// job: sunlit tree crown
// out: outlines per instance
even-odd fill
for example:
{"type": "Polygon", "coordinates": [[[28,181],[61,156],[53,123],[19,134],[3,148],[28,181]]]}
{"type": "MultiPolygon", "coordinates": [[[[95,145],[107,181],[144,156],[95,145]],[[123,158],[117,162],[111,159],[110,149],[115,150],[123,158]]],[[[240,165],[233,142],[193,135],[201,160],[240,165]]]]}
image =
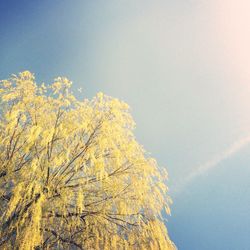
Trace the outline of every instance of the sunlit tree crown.
{"type": "Polygon", "coordinates": [[[138,249],[175,249],[174,245],[170,240],[161,213],[165,210],[169,214],[169,206],[170,200],[167,195],[167,188],[165,184],[166,172],[160,170],[155,160],[149,157],[140,144],[136,140],[133,133],[135,124],[130,114],[128,104],[100,93],[91,100],[78,101],[71,92],[71,81],[63,77],[57,78],[51,85],[41,84],[37,85],[33,74],[26,71],[1,82],[0,87],[0,243],[1,249],[138,249]]]}

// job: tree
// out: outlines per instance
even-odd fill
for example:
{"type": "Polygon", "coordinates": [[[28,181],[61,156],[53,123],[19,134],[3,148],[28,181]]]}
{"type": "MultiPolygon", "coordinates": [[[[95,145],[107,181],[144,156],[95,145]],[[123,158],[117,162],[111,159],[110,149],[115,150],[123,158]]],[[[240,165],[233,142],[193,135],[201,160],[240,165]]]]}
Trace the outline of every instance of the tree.
{"type": "Polygon", "coordinates": [[[175,249],[174,245],[170,240],[161,214],[164,207],[168,214],[170,200],[166,193],[167,189],[165,182],[166,173],[161,172],[155,160],[150,158],[141,145],[138,144],[133,134],[134,122],[130,114],[128,105],[118,100],[99,93],[91,100],[78,101],[73,95],[70,89],[72,83],[64,77],[59,77],[50,85],[41,84],[37,85],[33,74],[27,71],[16,75],[12,75],[10,79],[1,81],[0,92],[1,117],[0,124],[0,249],[7,249],[158,249],[175,249]]]}

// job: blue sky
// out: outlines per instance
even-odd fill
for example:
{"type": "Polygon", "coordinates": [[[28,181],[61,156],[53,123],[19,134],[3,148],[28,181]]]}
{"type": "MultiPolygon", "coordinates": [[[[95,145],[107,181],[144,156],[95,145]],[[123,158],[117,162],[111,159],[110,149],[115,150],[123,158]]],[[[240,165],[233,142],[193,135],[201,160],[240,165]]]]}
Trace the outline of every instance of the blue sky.
{"type": "Polygon", "coordinates": [[[69,1],[63,0],[45,1],[1,1],[0,4],[1,13],[0,18],[0,79],[6,78],[11,74],[25,70],[29,70],[35,73],[38,81],[51,81],[57,76],[66,76],[73,81],[75,93],[79,98],[90,97],[100,91],[128,102],[138,127],[135,132],[139,141],[157,159],[159,164],[168,168],[170,193],[174,202],[172,206],[172,216],[168,218],[168,228],[171,237],[179,249],[193,250],[228,249],[226,250],[250,249],[250,181],[250,159],[248,141],[250,133],[250,89],[249,64],[250,52],[248,45],[250,20],[245,10],[249,5],[246,0],[212,0],[208,1],[198,0],[123,0],[69,1]],[[82,93],[76,92],[79,87],[84,88],[82,93]]]}

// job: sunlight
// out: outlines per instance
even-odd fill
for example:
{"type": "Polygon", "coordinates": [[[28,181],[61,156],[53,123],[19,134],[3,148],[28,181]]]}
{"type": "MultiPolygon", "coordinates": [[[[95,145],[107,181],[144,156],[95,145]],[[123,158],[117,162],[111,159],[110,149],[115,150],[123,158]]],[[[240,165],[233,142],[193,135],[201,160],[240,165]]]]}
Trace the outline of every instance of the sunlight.
{"type": "Polygon", "coordinates": [[[222,45],[224,49],[224,54],[227,59],[233,70],[237,75],[244,83],[247,79],[247,86],[250,86],[249,79],[250,81],[250,46],[249,48],[250,40],[250,15],[249,17],[250,2],[247,0],[241,0],[237,1],[231,0],[220,0],[215,2],[215,7],[216,9],[215,13],[217,22],[216,21],[216,25],[218,30],[218,35],[221,41],[222,45]]]}

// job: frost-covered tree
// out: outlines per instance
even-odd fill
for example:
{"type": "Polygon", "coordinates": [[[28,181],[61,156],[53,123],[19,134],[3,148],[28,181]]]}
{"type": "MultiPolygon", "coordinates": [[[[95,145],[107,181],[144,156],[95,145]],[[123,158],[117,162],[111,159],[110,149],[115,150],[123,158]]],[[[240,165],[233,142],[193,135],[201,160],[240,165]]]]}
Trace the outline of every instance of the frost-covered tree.
{"type": "Polygon", "coordinates": [[[77,101],[70,90],[71,83],[68,79],[61,77],[57,78],[51,85],[39,84],[35,83],[34,75],[26,71],[1,82],[0,87],[0,249],[7,249],[165,249],[171,249],[175,248],[169,237],[161,215],[164,208],[169,214],[169,206],[170,200],[167,195],[167,189],[165,182],[166,173],[161,172],[155,160],[151,158],[137,142],[133,134],[134,122],[129,112],[128,104],[99,93],[91,100],[77,101]]]}

